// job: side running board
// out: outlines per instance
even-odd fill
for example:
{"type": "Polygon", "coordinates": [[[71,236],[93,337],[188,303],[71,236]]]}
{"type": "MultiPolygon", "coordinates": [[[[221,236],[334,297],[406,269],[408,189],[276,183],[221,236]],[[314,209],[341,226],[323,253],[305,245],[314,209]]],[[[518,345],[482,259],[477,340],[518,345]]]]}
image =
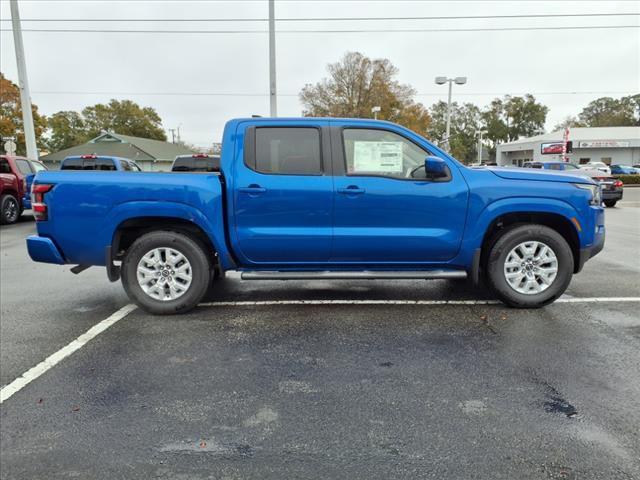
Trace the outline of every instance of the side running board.
{"type": "Polygon", "coordinates": [[[462,270],[426,270],[424,271],[245,271],[241,273],[241,278],[245,280],[313,280],[364,279],[465,279],[467,276],[467,272],[462,270]]]}

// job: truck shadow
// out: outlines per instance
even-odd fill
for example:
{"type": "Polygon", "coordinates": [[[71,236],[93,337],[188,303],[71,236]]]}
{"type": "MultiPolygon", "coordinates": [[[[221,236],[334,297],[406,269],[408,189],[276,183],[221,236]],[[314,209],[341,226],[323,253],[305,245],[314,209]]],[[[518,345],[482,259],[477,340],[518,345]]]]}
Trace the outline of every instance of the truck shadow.
{"type": "Polygon", "coordinates": [[[495,298],[485,286],[474,287],[470,282],[455,280],[313,280],[306,281],[292,280],[281,281],[277,280],[261,281],[241,280],[233,274],[221,279],[215,279],[202,302],[237,301],[316,300],[486,300],[495,298]]]}

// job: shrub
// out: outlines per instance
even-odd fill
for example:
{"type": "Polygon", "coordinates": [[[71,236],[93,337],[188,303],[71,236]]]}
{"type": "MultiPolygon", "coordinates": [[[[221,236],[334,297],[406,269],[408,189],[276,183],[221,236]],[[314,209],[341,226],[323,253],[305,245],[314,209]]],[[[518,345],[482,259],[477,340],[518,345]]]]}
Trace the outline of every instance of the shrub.
{"type": "Polygon", "coordinates": [[[616,178],[622,181],[624,185],[635,184],[640,184],[640,174],[636,174],[634,175],[619,175],[613,176],[616,178]]]}

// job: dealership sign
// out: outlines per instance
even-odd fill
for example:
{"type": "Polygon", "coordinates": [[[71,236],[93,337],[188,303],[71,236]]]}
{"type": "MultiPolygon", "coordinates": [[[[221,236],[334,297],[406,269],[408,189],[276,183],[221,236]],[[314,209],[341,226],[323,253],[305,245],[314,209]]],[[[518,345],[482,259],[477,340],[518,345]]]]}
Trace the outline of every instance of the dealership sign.
{"type": "Polygon", "coordinates": [[[598,141],[579,141],[579,148],[622,148],[630,146],[630,142],[626,141],[619,141],[602,140],[598,141]]]}
{"type": "Polygon", "coordinates": [[[563,154],[563,144],[562,140],[557,142],[543,143],[541,145],[541,154],[545,155],[550,154],[563,154]]]}

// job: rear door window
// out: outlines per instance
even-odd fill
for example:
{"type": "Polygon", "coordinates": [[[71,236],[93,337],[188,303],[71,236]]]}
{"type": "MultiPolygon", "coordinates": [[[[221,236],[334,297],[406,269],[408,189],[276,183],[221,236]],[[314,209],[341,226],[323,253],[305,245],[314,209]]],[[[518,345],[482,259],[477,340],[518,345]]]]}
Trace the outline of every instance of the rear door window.
{"type": "Polygon", "coordinates": [[[261,173],[272,174],[297,175],[322,175],[320,139],[320,133],[318,129],[314,128],[284,127],[260,127],[255,130],[255,170],[261,173]]]}
{"type": "Polygon", "coordinates": [[[28,161],[21,159],[16,159],[16,164],[20,172],[24,175],[30,175],[34,173],[28,161]]]}

